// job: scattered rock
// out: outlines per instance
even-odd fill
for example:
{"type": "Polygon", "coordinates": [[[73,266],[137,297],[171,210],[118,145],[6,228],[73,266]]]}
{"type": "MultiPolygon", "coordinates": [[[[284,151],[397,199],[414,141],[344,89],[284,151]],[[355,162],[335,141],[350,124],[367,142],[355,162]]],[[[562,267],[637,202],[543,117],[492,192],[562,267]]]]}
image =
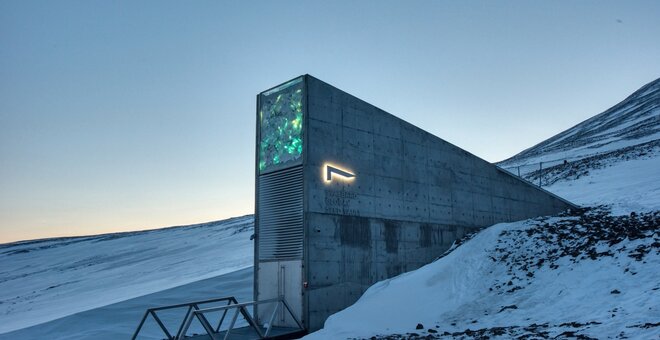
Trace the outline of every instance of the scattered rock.
{"type": "MultiPolygon", "coordinates": [[[[488,289],[499,293],[511,293],[524,288],[534,280],[536,271],[546,265],[552,270],[558,270],[560,259],[575,263],[586,260],[598,260],[599,258],[626,255],[635,260],[644,262],[651,253],[660,254],[660,243],[656,236],[660,227],[660,211],[619,216],[612,215],[607,207],[602,206],[575,210],[570,214],[562,214],[560,219],[538,218],[533,220],[530,227],[518,230],[506,230],[501,232],[497,247],[488,256],[495,262],[500,263],[506,267],[508,275],[488,289]],[[624,245],[616,246],[627,240],[645,240],[629,250],[624,245]]],[[[626,272],[635,275],[635,271],[625,268],[626,272]]]]}
{"type": "Polygon", "coordinates": [[[581,177],[589,175],[590,170],[594,170],[608,167],[622,161],[627,161],[633,159],[646,159],[654,156],[660,147],[660,140],[657,139],[646,143],[639,144],[588,157],[572,162],[562,163],[549,167],[533,171],[523,176],[524,178],[533,183],[538,183],[541,176],[544,187],[553,184],[558,181],[579,179],[581,177]]]}
{"type": "Polygon", "coordinates": [[[635,325],[626,326],[626,328],[647,328],[658,327],[660,326],[660,322],[654,323],[650,323],[646,322],[648,323],[635,325]]]}
{"type": "Polygon", "coordinates": [[[501,308],[498,312],[499,313],[505,310],[510,309],[518,309],[517,305],[514,304],[514,305],[505,306],[501,308]]]}

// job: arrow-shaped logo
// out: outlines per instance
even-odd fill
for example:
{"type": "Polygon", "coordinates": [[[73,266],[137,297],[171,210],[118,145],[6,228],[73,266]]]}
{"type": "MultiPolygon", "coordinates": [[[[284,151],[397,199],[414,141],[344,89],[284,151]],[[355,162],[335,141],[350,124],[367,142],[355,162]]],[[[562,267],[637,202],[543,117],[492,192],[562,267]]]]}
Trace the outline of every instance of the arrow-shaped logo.
{"type": "Polygon", "coordinates": [[[354,176],[356,175],[347,171],[330,165],[326,165],[326,181],[331,181],[332,179],[332,175],[334,174],[343,177],[344,179],[348,179],[356,177],[354,176]]]}

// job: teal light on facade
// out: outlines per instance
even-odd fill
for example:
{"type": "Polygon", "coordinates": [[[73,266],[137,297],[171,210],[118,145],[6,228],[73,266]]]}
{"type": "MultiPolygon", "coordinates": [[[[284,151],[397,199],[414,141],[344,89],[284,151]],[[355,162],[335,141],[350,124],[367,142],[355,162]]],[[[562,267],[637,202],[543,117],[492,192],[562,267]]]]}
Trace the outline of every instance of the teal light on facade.
{"type": "Polygon", "coordinates": [[[303,142],[303,86],[302,77],[294,80],[276,88],[261,94],[259,113],[260,132],[259,151],[259,168],[261,172],[277,168],[281,168],[291,165],[299,164],[302,160],[303,142]]]}

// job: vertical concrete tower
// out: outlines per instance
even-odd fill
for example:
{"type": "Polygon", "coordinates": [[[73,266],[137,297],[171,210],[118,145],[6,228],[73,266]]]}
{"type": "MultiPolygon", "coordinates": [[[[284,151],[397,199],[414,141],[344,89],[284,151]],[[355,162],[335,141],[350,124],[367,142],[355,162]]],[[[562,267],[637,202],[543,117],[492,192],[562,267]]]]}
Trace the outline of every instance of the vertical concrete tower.
{"type": "MultiPolygon", "coordinates": [[[[359,99],[308,75],[304,75],[259,94],[257,98],[255,256],[255,300],[283,297],[309,332],[321,328],[328,316],[352,304],[373,283],[423,266],[448,249],[453,241],[470,231],[497,223],[553,214],[575,206],[569,202],[524,181],[461,149],[359,99]]],[[[283,312],[273,323],[279,326],[292,326],[295,322],[283,312]]],[[[257,310],[259,322],[266,322],[257,310]]]]}

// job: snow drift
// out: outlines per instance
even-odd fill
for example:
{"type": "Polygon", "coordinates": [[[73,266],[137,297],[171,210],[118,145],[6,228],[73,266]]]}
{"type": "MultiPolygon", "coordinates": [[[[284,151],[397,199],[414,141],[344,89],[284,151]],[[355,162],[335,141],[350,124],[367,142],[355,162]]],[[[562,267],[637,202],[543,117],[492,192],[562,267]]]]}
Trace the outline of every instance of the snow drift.
{"type": "Polygon", "coordinates": [[[19,242],[0,245],[0,334],[56,319],[77,313],[227,273],[253,265],[253,242],[249,239],[253,231],[253,216],[245,216],[222,221],[145,231],[121,233],[82,237],[49,239],[19,242]]]}
{"type": "Polygon", "coordinates": [[[547,217],[489,227],[441,259],[417,270],[376,284],[369,289],[356,304],[330,317],[322,330],[309,336],[310,339],[366,338],[374,336],[385,338],[486,336],[507,338],[532,335],[542,337],[568,336],[657,338],[660,334],[660,283],[655,269],[660,268],[660,237],[657,233],[660,213],[614,217],[604,208],[597,208],[557,217],[547,217]]]}

